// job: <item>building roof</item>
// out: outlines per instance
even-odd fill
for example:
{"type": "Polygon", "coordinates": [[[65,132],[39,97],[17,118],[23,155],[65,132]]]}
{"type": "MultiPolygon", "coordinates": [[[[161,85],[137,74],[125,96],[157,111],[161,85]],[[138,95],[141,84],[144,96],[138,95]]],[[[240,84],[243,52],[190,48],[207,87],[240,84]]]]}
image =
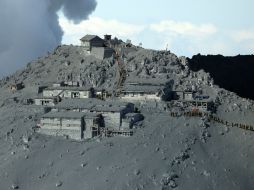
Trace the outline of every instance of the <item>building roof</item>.
{"type": "Polygon", "coordinates": [[[131,77],[127,79],[126,80],[126,84],[136,84],[134,83],[142,85],[143,83],[143,85],[146,84],[157,86],[157,85],[164,86],[171,81],[167,80],[169,79],[165,79],[149,78],[139,78],[131,77]]]}
{"type": "Polygon", "coordinates": [[[92,98],[88,98],[86,99],[66,99],[61,102],[55,106],[56,108],[65,109],[63,108],[70,109],[86,109],[94,111],[99,111],[103,112],[110,111],[120,111],[124,108],[128,106],[129,106],[130,103],[128,103],[121,101],[103,101],[98,99],[92,98]]]}
{"type": "Polygon", "coordinates": [[[141,86],[159,86],[163,87],[165,83],[158,83],[147,81],[142,82],[138,81],[135,81],[133,82],[130,81],[125,84],[127,85],[134,85],[138,86],[136,85],[141,86]]]}
{"type": "Polygon", "coordinates": [[[62,84],[66,82],[62,80],[58,81],[56,81],[50,84],[62,84]]]}
{"type": "Polygon", "coordinates": [[[127,85],[123,88],[122,92],[128,92],[143,93],[157,93],[162,91],[165,87],[160,85],[150,85],[146,84],[144,85],[138,84],[136,85],[127,85]]]}
{"type": "Polygon", "coordinates": [[[54,112],[50,112],[42,116],[41,118],[61,118],[76,119],[80,119],[84,117],[87,118],[94,118],[98,117],[98,114],[94,113],[88,113],[78,112],[68,111],[60,112],[56,112],[52,111],[54,112]]]}
{"type": "Polygon", "coordinates": [[[96,104],[101,102],[101,100],[98,100],[96,101],[92,99],[66,99],[64,100],[55,106],[56,108],[60,108],[77,109],[89,109],[89,110],[93,108],[96,104]]]}
{"type": "Polygon", "coordinates": [[[41,94],[40,94],[36,97],[32,99],[39,100],[55,100],[58,98],[54,96],[46,97],[45,97],[41,94]]]}
{"type": "Polygon", "coordinates": [[[96,35],[86,35],[79,40],[84,41],[90,41],[96,38],[101,39],[99,40],[105,41],[96,35]]]}
{"type": "Polygon", "coordinates": [[[125,119],[130,119],[135,117],[144,118],[144,116],[142,114],[138,113],[127,113],[126,115],[125,113],[125,117],[124,115],[125,119]]]}
{"type": "Polygon", "coordinates": [[[125,108],[126,110],[126,106],[120,105],[111,105],[107,104],[109,105],[97,105],[91,109],[91,111],[100,112],[120,112],[124,110],[125,108]]]}
{"type": "Polygon", "coordinates": [[[79,40],[83,41],[89,41],[96,37],[96,35],[86,35],[79,40]]]}
{"type": "Polygon", "coordinates": [[[57,87],[49,87],[44,90],[65,90],[80,91],[90,91],[92,87],[83,87],[69,86],[61,86],[57,87]]]}

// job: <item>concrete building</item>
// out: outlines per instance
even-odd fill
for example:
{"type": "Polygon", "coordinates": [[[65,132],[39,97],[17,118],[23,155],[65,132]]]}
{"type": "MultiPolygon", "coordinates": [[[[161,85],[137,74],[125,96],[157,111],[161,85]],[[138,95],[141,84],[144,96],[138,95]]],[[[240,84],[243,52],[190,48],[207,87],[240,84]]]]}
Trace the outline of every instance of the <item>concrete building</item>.
{"type": "Polygon", "coordinates": [[[67,98],[78,99],[89,98],[93,97],[93,88],[89,87],[76,87],[65,86],[61,87],[50,87],[43,90],[43,97],[54,97],[58,96],[62,98],[67,98]]]}
{"type": "Polygon", "coordinates": [[[96,35],[88,35],[84,36],[84,37],[80,39],[81,43],[81,47],[82,45],[86,51],[91,52],[93,47],[105,47],[105,41],[96,35]]]}
{"type": "Polygon", "coordinates": [[[52,96],[54,97],[38,97],[34,99],[34,103],[35,105],[44,106],[54,106],[61,101],[61,98],[57,96],[56,97],[52,96]]]}
{"type": "Polygon", "coordinates": [[[98,59],[104,60],[103,59],[112,57],[114,54],[114,50],[112,48],[106,47],[92,47],[91,51],[91,55],[95,56],[98,59]]]}
{"type": "Polygon", "coordinates": [[[126,104],[121,104],[114,102],[112,102],[112,104],[97,105],[93,107],[90,111],[90,112],[103,114],[102,115],[104,120],[105,127],[109,129],[120,130],[121,130],[122,122],[122,120],[125,115],[125,114],[130,113],[134,111],[134,107],[133,104],[128,103],[126,104]]]}
{"type": "Polygon", "coordinates": [[[105,40],[104,40],[99,37],[95,35],[87,35],[80,39],[81,41],[81,46],[83,46],[86,51],[90,54],[101,60],[103,59],[112,57],[114,54],[114,49],[111,48],[111,35],[105,35],[105,40]]]}
{"type": "Polygon", "coordinates": [[[124,118],[125,114],[134,112],[134,104],[125,102],[117,101],[104,101],[96,99],[86,99],[78,100],[70,99],[66,99],[64,100],[54,107],[53,111],[58,111],[62,112],[64,111],[68,111],[85,112],[83,113],[90,112],[100,114],[102,115],[104,122],[105,127],[111,129],[119,130],[121,128],[122,122],[123,117],[124,118]]]}
{"type": "Polygon", "coordinates": [[[153,100],[157,101],[166,100],[171,97],[170,96],[171,90],[166,88],[162,85],[147,84],[134,83],[130,84],[127,84],[123,89],[121,95],[121,99],[129,101],[146,101],[153,100]]]}
{"type": "Polygon", "coordinates": [[[71,139],[79,140],[92,138],[100,134],[100,129],[103,125],[101,118],[101,115],[97,114],[90,113],[74,112],[68,111],[70,112],[50,112],[42,116],[38,125],[39,129],[39,133],[48,135],[57,136],[64,136],[71,139]]]}

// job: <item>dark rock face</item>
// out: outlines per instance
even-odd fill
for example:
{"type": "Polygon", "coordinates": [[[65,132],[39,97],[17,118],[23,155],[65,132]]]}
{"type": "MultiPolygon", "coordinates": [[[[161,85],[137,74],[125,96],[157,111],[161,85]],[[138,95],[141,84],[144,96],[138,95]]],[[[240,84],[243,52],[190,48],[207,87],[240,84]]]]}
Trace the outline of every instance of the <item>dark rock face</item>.
{"type": "Polygon", "coordinates": [[[254,74],[254,55],[242,55],[244,56],[239,55],[234,57],[225,57],[221,55],[212,55],[204,56],[199,54],[194,56],[190,59],[188,59],[190,69],[194,71],[198,71],[202,69],[207,72],[209,72],[215,83],[221,87],[236,93],[240,96],[246,98],[254,99],[254,88],[252,88],[254,81],[253,72],[254,74]]]}

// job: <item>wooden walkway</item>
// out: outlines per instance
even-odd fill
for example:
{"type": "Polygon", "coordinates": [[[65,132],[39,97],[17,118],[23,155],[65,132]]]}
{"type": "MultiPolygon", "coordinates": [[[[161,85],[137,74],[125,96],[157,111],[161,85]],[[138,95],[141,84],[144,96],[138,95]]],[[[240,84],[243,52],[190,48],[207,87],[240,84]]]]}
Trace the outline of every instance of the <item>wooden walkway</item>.
{"type": "Polygon", "coordinates": [[[126,71],[124,60],[122,60],[121,55],[117,54],[116,61],[115,61],[117,65],[118,69],[119,79],[117,82],[116,93],[115,95],[118,97],[120,96],[123,89],[123,86],[125,81],[127,77],[127,69],[126,71]]]}
{"type": "Polygon", "coordinates": [[[229,127],[235,127],[250,131],[254,131],[254,127],[250,125],[243,124],[226,121],[222,119],[215,115],[205,112],[195,111],[197,112],[172,112],[170,113],[171,117],[178,117],[182,116],[189,117],[204,117],[204,116],[208,117],[209,120],[216,122],[229,127]]]}
{"type": "Polygon", "coordinates": [[[125,137],[133,136],[133,131],[131,130],[122,131],[124,130],[118,130],[106,128],[101,128],[100,134],[102,135],[100,136],[106,137],[121,136],[127,136],[125,137]]]}

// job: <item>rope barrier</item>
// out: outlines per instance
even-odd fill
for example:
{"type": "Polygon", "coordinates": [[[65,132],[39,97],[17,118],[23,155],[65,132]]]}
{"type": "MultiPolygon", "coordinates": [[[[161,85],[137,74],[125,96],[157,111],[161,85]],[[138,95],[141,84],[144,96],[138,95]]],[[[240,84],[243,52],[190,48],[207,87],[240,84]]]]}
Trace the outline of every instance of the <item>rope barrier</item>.
{"type": "Polygon", "coordinates": [[[236,123],[225,121],[222,119],[212,114],[206,112],[202,112],[198,111],[196,112],[182,112],[184,113],[178,112],[172,112],[170,113],[171,117],[178,117],[184,115],[182,116],[189,117],[204,117],[204,116],[208,117],[208,119],[224,125],[231,127],[235,127],[250,131],[254,131],[254,127],[250,125],[248,125],[236,123]]]}

